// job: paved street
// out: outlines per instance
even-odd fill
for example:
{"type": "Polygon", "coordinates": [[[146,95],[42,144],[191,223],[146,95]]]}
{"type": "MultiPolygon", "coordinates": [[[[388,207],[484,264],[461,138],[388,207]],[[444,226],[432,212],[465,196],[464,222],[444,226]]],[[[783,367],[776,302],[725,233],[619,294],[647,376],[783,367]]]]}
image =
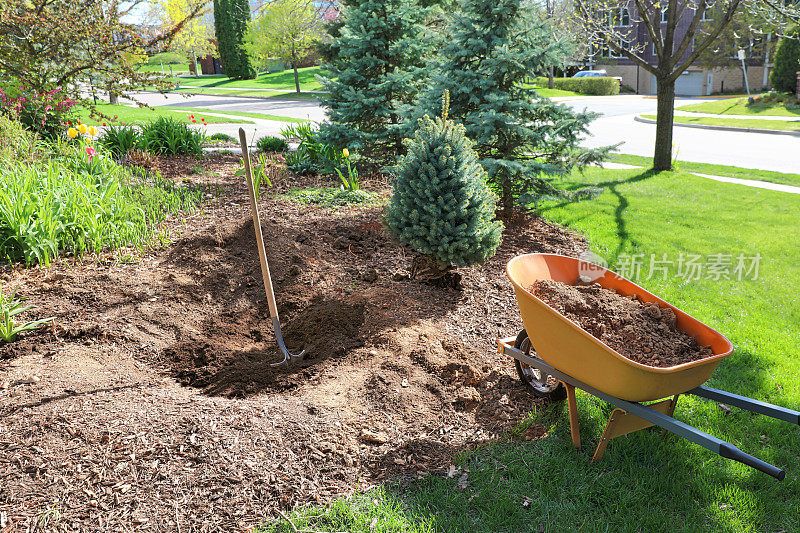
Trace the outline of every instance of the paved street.
{"type": "MultiPolygon", "coordinates": [[[[785,172],[800,172],[800,141],[797,137],[746,132],[732,132],[676,127],[673,132],[680,160],[720,164],[785,172]]],[[[565,104],[579,110],[586,108],[602,115],[589,126],[592,136],[586,140],[586,145],[597,146],[621,143],[620,152],[651,157],[655,138],[655,125],[635,122],[634,117],[640,114],[656,114],[656,98],[623,95],[612,97],[579,97],[559,99],[565,104]]],[[[176,94],[164,95],[149,93],[141,95],[142,100],[154,106],[173,106],[206,108],[222,113],[226,111],[246,111],[323,121],[324,112],[315,100],[296,100],[285,98],[260,99],[207,95],[185,96],[176,94]]],[[[254,125],[245,125],[248,132],[257,136],[277,133],[285,124],[273,121],[259,121],[254,125]]],[[[223,131],[230,134],[238,129],[239,125],[210,125],[209,131],[223,131]]],[[[695,98],[678,98],[675,107],[706,100],[695,98]]]]}

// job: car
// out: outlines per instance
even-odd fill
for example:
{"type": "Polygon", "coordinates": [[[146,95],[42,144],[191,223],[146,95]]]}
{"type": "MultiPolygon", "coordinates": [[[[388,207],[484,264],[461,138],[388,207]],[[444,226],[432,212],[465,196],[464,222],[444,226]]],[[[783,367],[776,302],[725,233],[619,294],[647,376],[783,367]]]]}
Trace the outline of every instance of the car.
{"type": "Polygon", "coordinates": [[[590,77],[608,77],[607,71],[603,70],[589,70],[587,71],[581,71],[577,73],[572,76],[573,78],[590,77]]]}

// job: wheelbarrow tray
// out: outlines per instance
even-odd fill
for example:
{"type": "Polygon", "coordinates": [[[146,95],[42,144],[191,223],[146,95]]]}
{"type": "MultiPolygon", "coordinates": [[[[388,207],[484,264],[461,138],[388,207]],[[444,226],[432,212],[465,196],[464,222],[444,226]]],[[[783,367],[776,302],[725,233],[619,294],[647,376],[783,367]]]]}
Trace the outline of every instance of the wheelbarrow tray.
{"type": "Polygon", "coordinates": [[[661,399],[694,389],[707,381],[722,360],[732,353],[733,348],[729,340],[715,330],[632,282],[607,269],[570,257],[554,254],[526,254],[514,258],[507,264],[507,274],[513,286],[525,328],[538,357],[556,369],[600,391],[626,401],[637,402],[661,399]],[[551,280],[573,285],[579,280],[581,269],[591,268],[592,277],[597,284],[626,296],[634,295],[646,303],[652,302],[673,310],[677,318],[677,328],[693,338],[702,346],[710,346],[713,355],[702,359],[670,367],[655,367],[635,362],[623,356],[584,330],[577,324],[528,291],[536,281],[551,280]]]}

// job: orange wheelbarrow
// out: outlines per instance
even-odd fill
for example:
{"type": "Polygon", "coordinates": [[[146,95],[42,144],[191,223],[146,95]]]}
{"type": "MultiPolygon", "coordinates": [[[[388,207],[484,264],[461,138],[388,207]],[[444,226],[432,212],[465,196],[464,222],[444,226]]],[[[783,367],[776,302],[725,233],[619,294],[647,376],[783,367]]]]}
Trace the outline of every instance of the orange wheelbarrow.
{"type": "Polygon", "coordinates": [[[568,399],[573,446],[581,448],[575,392],[578,388],[615,406],[593,457],[595,462],[602,458],[610,439],[656,425],[726,458],[738,461],[781,480],[786,476],[783,470],[743,452],[735,446],[695,428],[672,417],[680,395],[690,394],[795,424],[800,424],[800,412],[708,387],[704,385],[721,361],[732,353],[733,347],[723,335],[633,283],[609,270],[574,258],[552,254],[529,254],[516,257],[509,262],[506,272],[513,285],[525,328],[516,338],[498,339],[498,352],[513,357],[520,378],[535,396],[553,401],[568,399]],[[711,347],[713,355],[699,360],[665,368],[643,365],[624,357],[526,290],[539,280],[552,280],[574,285],[587,272],[596,283],[626,296],[635,295],[644,302],[671,308],[676,314],[678,328],[696,339],[698,344],[711,347]],[[645,406],[642,402],[661,400],[645,406]]]}

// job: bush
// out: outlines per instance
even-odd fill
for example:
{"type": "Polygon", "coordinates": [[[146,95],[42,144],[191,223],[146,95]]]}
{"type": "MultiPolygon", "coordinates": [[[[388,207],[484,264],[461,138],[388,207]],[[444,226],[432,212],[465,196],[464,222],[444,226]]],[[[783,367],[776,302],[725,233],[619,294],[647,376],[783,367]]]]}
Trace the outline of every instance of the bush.
{"type": "Polygon", "coordinates": [[[466,266],[482,262],[493,256],[500,243],[502,224],[495,220],[496,198],[485,183],[486,173],[478,162],[478,157],[472,146],[472,142],[465,137],[465,128],[446,119],[446,110],[443,117],[433,121],[427,115],[423,118],[413,140],[408,143],[408,153],[398,165],[398,174],[387,214],[387,223],[394,235],[420,253],[431,258],[439,270],[447,270],[451,265],[466,266]]]}
{"type": "Polygon", "coordinates": [[[224,133],[219,132],[211,135],[206,138],[206,141],[219,142],[236,142],[235,138],[229,135],[224,133]]]}
{"type": "Polygon", "coordinates": [[[297,150],[286,155],[287,167],[294,172],[301,174],[315,173],[328,174],[335,173],[337,169],[345,168],[343,163],[344,157],[343,152],[332,145],[322,142],[319,137],[319,129],[308,122],[294,126],[289,126],[280,131],[286,141],[294,141],[299,143],[297,150]]]}
{"type": "Polygon", "coordinates": [[[770,80],[775,90],[779,92],[788,93],[795,93],[797,89],[797,72],[800,71],[800,29],[796,28],[792,31],[788,32],[786,36],[781,39],[776,50],[774,61],[774,67],[770,75],[770,80]]]}
{"type": "Polygon", "coordinates": [[[9,160],[20,161],[32,159],[38,151],[40,143],[35,134],[25,129],[21,123],[6,117],[0,115],[0,162],[9,160]]]}
{"type": "Polygon", "coordinates": [[[105,131],[98,142],[112,154],[118,156],[128,153],[137,147],[141,142],[141,135],[135,127],[131,126],[110,126],[105,131]]]}
{"type": "Polygon", "coordinates": [[[144,245],[152,240],[154,227],[162,221],[168,213],[192,209],[201,196],[197,191],[177,188],[157,175],[145,177],[132,174],[109,158],[95,152],[89,144],[73,144],[65,148],[66,154],[35,164],[13,162],[0,166],[0,259],[8,261],[23,261],[28,264],[47,264],[64,253],[78,255],[130,245],[144,245]]]}
{"type": "Polygon", "coordinates": [[[171,117],[160,117],[155,120],[146,123],[141,127],[140,148],[155,154],[181,155],[202,155],[202,146],[205,139],[205,132],[198,130],[193,130],[186,124],[178,121],[171,117]]]}
{"type": "Polygon", "coordinates": [[[65,97],[59,88],[44,92],[40,92],[20,86],[8,86],[0,89],[0,114],[19,122],[27,129],[34,132],[44,139],[52,140],[62,135],[64,123],[72,119],[72,109],[76,101],[65,97]]]}
{"type": "Polygon", "coordinates": [[[147,64],[152,65],[170,65],[179,64],[187,62],[187,58],[183,57],[177,53],[171,52],[162,52],[154,55],[148,58],[147,64]]]}
{"type": "Polygon", "coordinates": [[[562,90],[572,91],[588,95],[615,95],[620,93],[620,81],[611,77],[583,77],[581,78],[554,78],[554,88],[562,90]]]}
{"type": "Polygon", "coordinates": [[[282,138],[271,136],[267,136],[259,138],[256,144],[259,151],[266,152],[282,152],[288,150],[288,144],[286,140],[282,138]]]}

